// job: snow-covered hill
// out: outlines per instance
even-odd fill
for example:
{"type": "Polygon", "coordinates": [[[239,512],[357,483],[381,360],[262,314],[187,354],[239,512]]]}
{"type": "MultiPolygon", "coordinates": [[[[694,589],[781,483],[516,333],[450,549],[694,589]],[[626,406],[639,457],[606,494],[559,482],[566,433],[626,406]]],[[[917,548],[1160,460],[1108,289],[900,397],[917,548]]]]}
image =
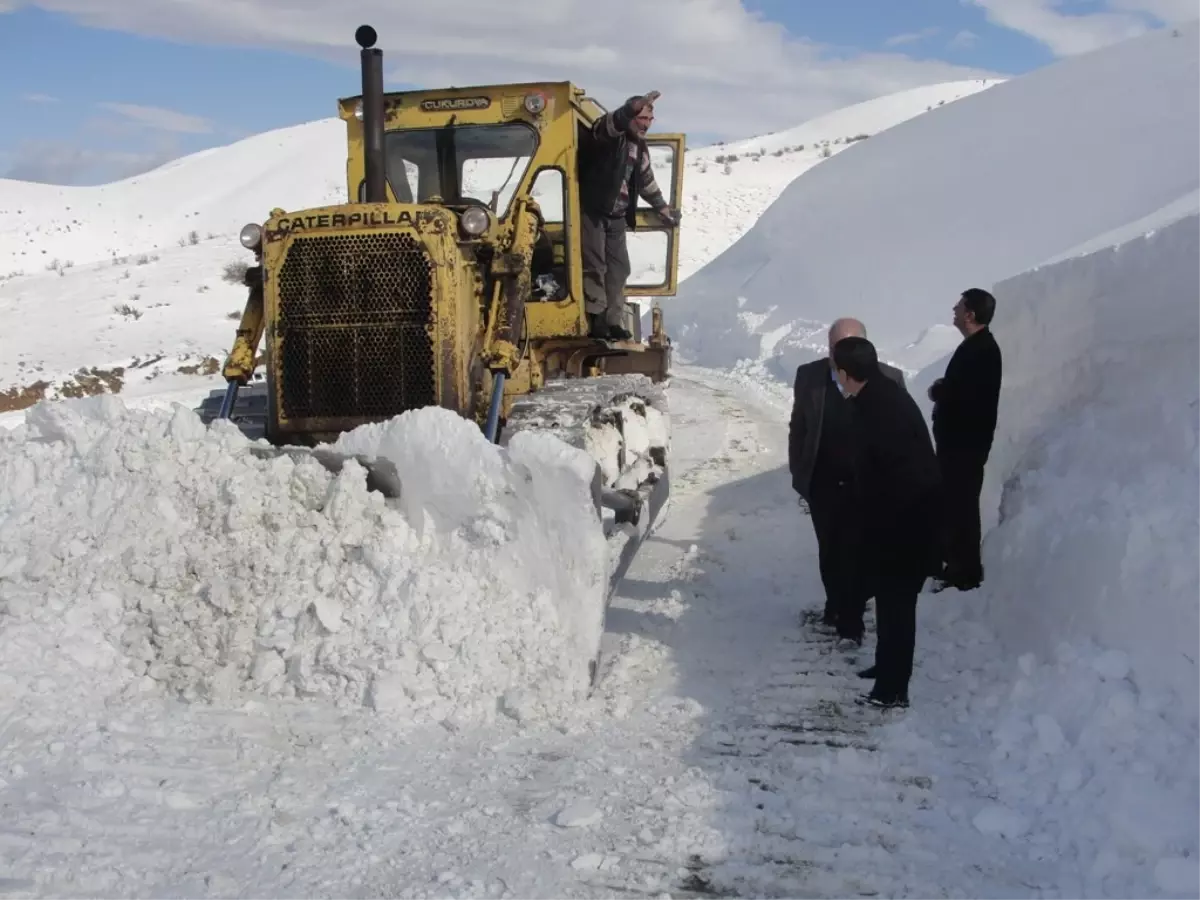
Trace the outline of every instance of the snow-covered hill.
{"type": "Polygon", "coordinates": [[[56,186],[0,179],[0,279],[40,275],[51,269],[110,262],[115,258],[149,255],[180,247],[234,239],[244,223],[263,220],[273,207],[306,208],[345,198],[345,124],[334,118],[262,133],[229,145],[185,156],[149,172],[114,183],[92,187],[56,186]]]}
{"type": "Polygon", "coordinates": [[[683,206],[686,216],[681,244],[680,278],[687,278],[742,236],[791,182],[810,168],[900,123],[1002,83],[996,79],[935,84],[911,89],[846,107],[782,132],[690,150],[687,156],[683,206]]]}
{"type": "Polygon", "coordinates": [[[933,325],[949,322],[951,308],[961,290],[974,285],[985,287],[1072,250],[1170,205],[1177,215],[1195,209],[1200,176],[1200,27],[1196,22],[1060,62],[904,122],[794,180],[743,238],[694,275],[664,307],[682,353],[701,365],[731,366],[742,360],[765,364],[774,375],[789,380],[796,363],[819,353],[825,323],[840,315],[860,315],[886,354],[904,364],[908,344],[918,365],[946,349],[938,332],[924,333],[933,325]]]}
{"type": "MultiPolygon", "coordinates": [[[[226,264],[246,256],[235,237],[243,223],[261,220],[273,206],[295,209],[339,201],[344,195],[344,123],[331,119],[265,133],[219,148],[185,157],[146,174],[100,187],[60,187],[0,180],[0,311],[6,326],[0,338],[0,417],[37,399],[119,388],[124,398],[169,397],[188,403],[214,383],[211,374],[228,349],[245,290],[220,278],[226,264]],[[58,325],[66,320],[88,340],[62,341],[58,325]]],[[[969,81],[934,85],[900,92],[837,111],[790,130],[732,144],[690,150],[686,162],[681,274],[685,278],[734,242],[795,177],[825,159],[900,122],[979,91],[997,82],[969,81]]],[[[631,240],[633,261],[645,271],[654,262],[653,251],[631,240]]],[[[555,198],[547,194],[541,198],[552,216],[555,198]]]]}

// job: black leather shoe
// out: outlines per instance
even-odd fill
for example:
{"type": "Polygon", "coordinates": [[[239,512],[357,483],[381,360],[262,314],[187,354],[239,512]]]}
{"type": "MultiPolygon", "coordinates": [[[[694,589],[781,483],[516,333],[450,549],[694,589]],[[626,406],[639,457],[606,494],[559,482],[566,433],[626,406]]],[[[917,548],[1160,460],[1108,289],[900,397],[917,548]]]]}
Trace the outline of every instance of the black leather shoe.
{"type": "Polygon", "coordinates": [[[622,326],[609,326],[609,335],[610,339],[615,340],[627,341],[632,339],[633,334],[622,326]]]}
{"type": "Polygon", "coordinates": [[[903,696],[892,696],[878,695],[873,692],[860,696],[856,702],[861,705],[867,705],[882,709],[905,708],[909,707],[909,701],[907,697],[903,696]]]}
{"type": "Polygon", "coordinates": [[[609,338],[609,328],[601,315],[588,314],[589,333],[589,337],[596,339],[605,340],[609,338]]]}

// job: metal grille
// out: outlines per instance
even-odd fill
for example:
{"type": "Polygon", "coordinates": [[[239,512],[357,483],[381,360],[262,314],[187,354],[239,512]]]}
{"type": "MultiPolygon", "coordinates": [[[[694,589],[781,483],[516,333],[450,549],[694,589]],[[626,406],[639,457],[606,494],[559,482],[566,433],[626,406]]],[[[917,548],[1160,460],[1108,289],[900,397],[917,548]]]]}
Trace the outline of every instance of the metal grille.
{"type": "Polygon", "coordinates": [[[414,236],[397,232],[372,234],[300,237],[293,240],[279,275],[279,335],[282,415],[287,418],[391,417],[409,409],[435,404],[436,393],[431,325],[434,266],[414,236]]]}

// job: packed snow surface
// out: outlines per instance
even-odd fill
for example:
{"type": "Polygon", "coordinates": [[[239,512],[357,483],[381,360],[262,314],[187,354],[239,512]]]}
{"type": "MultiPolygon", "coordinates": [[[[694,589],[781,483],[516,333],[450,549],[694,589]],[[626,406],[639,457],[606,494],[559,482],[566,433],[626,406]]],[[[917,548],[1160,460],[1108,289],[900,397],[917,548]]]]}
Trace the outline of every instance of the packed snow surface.
{"type": "MultiPolygon", "coordinates": [[[[772,375],[789,381],[796,364],[820,354],[826,325],[840,315],[858,315],[885,355],[905,365],[903,349],[936,322],[947,322],[960,291],[972,286],[987,287],[1192,195],[1191,210],[1200,180],[1200,25],[1195,22],[1062,61],[912,118],[854,146],[794,180],[741,239],[688,280],[664,308],[680,351],[697,364],[728,368],[745,359],[764,365],[772,375]]],[[[922,351],[916,365],[930,361],[922,351]]]]}
{"type": "Polygon", "coordinates": [[[340,705],[365,706],[408,720],[489,718],[499,708],[514,715],[553,714],[578,697],[588,683],[587,664],[598,648],[606,583],[605,542],[592,502],[585,455],[541,435],[517,435],[506,450],[490,445],[471,421],[433,407],[342,438],[348,452],[388,457],[402,473],[402,496],[395,505],[366,489],[365,471],[355,463],[335,477],[314,460],[253,458],[248,441],[230,425],[207,430],[189,409],[130,411],[117,398],[106,396],[34,406],[24,427],[0,434],[0,667],[5,705],[58,695],[154,690],[173,696],[228,704],[243,694],[326,698],[340,705]]]}

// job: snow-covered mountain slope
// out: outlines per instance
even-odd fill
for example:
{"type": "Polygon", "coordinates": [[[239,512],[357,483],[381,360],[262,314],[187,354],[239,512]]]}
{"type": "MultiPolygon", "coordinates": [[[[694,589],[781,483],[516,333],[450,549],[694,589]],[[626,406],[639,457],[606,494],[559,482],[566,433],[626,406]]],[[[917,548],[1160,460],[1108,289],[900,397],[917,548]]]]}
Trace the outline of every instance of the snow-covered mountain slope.
{"type": "Polygon", "coordinates": [[[1197,188],[1157,209],[1148,215],[1097,236],[1046,261],[1043,265],[1048,265],[1110,247],[1135,239],[1193,213],[1200,208],[1200,188],[1197,188]]]}
{"type": "MultiPolygon", "coordinates": [[[[118,387],[125,398],[202,396],[213,379],[198,383],[196,373],[209,376],[228,350],[245,290],[220,278],[227,263],[248,257],[235,238],[243,223],[262,220],[271,208],[299,209],[344,199],[344,123],[331,119],[265,133],[219,148],[185,157],[143,175],[100,187],[59,187],[0,180],[0,312],[6,324],[0,336],[0,417],[37,399],[118,387]],[[71,320],[78,339],[62,340],[59,324],[71,320]]],[[[723,147],[703,147],[687,154],[680,277],[689,275],[732,243],[797,175],[867,136],[996,83],[974,81],[946,83],[905,91],[840,110],[793,129],[723,147]]],[[[648,271],[658,247],[631,237],[634,266],[648,271]]],[[[476,170],[483,182],[474,193],[484,196],[507,181],[508,164],[496,176],[476,170]]],[[[555,215],[555,196],[535,186],[548,216],[555,215]]]]}
{"type": "Polygon", "coordinates": [[[192,243],[234,236],[246,222],[263,220],[273,207],[305,208],[339,200],[345,196],[345,124],[338,119],[328,119],[259,134],[227,146],[188,155],[149,172],[110,184],[91,187],[62,187],[0,179],[0,279],[19,273],[37,275],[52,267],[110,261],[114,257],[147,254],[192,243]]]}
{"type": "Polygon", "coordinates": [[[980,79],[926,85],[875,98],[828,113],[786,130],[735,141],[723,142],[695,149],[691,154],[696,166],[707,162],[735,162],[742,157],[769,156],[777,158],[792,156],[805,156],[814,160],[824,158],[844,147],[885,130],[901,122],[1001,83],[1004,79],[980,79]]]}
{"type": "Polygon", "coordinates": [[[246,287],[224,279],[222,269],[232,261],[248,259],[235,237],[220,237],[203,243],[117,258],[109,263],[92,263],[64,268],[58,273],[0,283],[0,315],[5,323],[0,339],[0,426],[6,421],[5,410],[20,410],[42,397],[76,396],[101,390],[134,399],[180,390],[179,402],[194,404],[205,394],[231,345],[246,299],[246,287]]]}
{"type": "Polygon", "coordinates": [[[690,276],[743,235],[794,179],[814,166],[898,124],[1001,83],[994,79],[936,84],[906,90],[841,109],[782,132],[690,150],[686,156],[680,270],[681,280],[690,276]]]}
{"type": "MultiPolygon", "coordinates": [[[[824,325],[839,315],[859,315],[886,354],[903,363],[902,350],[935,323],[949,323],[951,307],[963,288],[988,286],[1173,204],[1175,214],[1192,210],[1200,177],[1200,25],[1194,23],[1063,61],[906,121],[794,180],[744,237],[692,277],[664,307],[682,353],[699,364],[728,366],[745,359],[767,362],[772,373],[784,379],[823,342],[824,325]]],[[[926,361],[939,347],[924,347],[917,362],[926,361]]]]}

